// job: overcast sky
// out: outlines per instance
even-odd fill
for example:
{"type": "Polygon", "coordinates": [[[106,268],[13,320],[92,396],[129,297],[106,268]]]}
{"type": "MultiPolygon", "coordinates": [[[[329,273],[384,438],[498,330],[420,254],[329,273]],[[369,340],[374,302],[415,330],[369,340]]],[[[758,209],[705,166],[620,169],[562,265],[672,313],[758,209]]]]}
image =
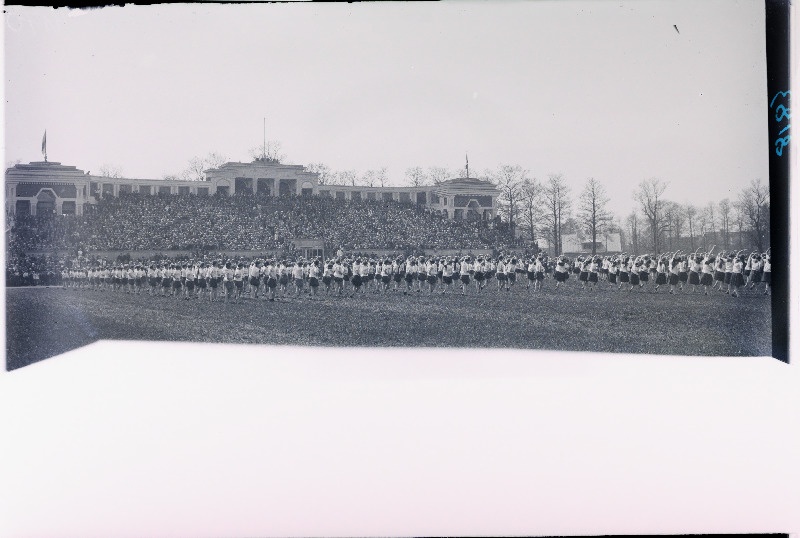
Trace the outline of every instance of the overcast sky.
{"type": "Polygon", "coordinates": [[[754,178],[768,179],[764,2],[479,2],[374,4],[184,5],[114,7],[88,11],[18,7],[5,7],[5,162],[41,160],[41,135],[47,129],[49,159],[97,173],[103,164],[117,165],[127,177],[156,178],[185,169],[188,159],[216,150],[232,160],[249,161],[249,150],[262,142],[263,117],[267,122],[267,138],[280,141],[289,163],[322,162],[337,170],[387,167],[392,184],[403,185],[405,169],[411,166],[460,168],[468,151],[472,170],[494,169],[503,164],[519,164],[537,178],[562,172],[576,195],[591,176],[604,183],[619,216],[633,208],[632,191],[644,178],[657,177],[669,182],[668,197],[701,204],[732,196],[754,178]]]}

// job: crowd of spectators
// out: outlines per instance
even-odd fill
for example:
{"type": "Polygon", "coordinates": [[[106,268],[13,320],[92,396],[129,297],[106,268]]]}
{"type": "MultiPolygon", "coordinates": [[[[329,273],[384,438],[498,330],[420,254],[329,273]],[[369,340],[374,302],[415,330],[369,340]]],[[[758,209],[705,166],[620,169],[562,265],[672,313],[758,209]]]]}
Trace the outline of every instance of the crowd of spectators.
{"type": "Polygon", "coordinates": [[[84,205],[84,215],[18,216],[14,222],[10,233],[12,250],[21,251],[81,248],[85,252],[104,250],[288,250],[295,239],[323,239],[327,248],[342,248],[359,251],[374,249],[404,250],[427,249],[469,249],[502,248],[513,243],[506,229],[486,221],[453,221],[419,206],[395,201],[345,200],[314,196],[302,197],[276,197],[245,195],[200,197],[193,195],[167,195],[151,196],[135,193],[123,193],[118,197],[104,199],[94,205],[84,205]]]}

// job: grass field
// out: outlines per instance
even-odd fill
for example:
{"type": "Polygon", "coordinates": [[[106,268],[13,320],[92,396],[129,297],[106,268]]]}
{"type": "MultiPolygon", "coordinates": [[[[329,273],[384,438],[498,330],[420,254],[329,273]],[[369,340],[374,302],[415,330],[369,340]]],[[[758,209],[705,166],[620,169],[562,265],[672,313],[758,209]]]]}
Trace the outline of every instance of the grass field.
{"type": "Polygon", "coordinates": [[[372,346],[512,348],[687,355],[771,355],[770,297],[748,292],[737,299],[717,291],[712,295],[626,292],[603,287],[593,292],[581,291],[574,280],[565,288],[553,290],[552,283],[541,292],[528,294],[521,285],[506,294],[489,287],[479,295],[435,295],[369,294],[350,297],[323,297],[314,301],[304,298],[275,301],[247,300],[240,304],[211,303],[86,290],[51,288],[7,288],[7,369],[12,370],[102,339],[111,339],[321,346],[372,346]]]}

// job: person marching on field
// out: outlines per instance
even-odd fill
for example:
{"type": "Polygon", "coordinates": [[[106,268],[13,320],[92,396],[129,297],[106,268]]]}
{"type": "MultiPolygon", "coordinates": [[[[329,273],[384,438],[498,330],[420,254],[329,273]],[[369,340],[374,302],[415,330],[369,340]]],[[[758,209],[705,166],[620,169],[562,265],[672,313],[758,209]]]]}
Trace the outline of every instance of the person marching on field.
{"type": "Polygon", "coordinates": [[[656,266],[656,272],[654,292],[658,293],[659,286],[667,284],[667,262],[666,257],[662,256],[659,260],[656,266]]]}
{"type": "Polygon", "coordinates": [[[449,257],[443,260],[442,273],[442,295],[449,291],[452,293],[453,284],[454,266],[453,262],[449,257]]]}
{"type": "Polygon", "coordinates": [[[319,260],[314,260],[312,264],[309,267],[308,274],[309,280],[310,294],[309,299],[313,300],[315,296],[316,298],[319,285],[319,277],[320,273],[319,260]]]}
{"type": "Polygon", "coordinates": [[[698,257],[697,251],[693,254],[686,257],[686,265],[688,269],[688,283],[691,287],[690,293],[695,293],[699,284],[699,278],[702,267],[701,263],[702,259],[698,257]]]}
{"type": "Polygon", "coordinates": [[[558,289],[560,285],[567,281],[569,277],[569,267],[566,261],[562,255],[556,261],[554,271],[555,271],[554,275],[556,282],[555,289],[558,289]]]}
{"type": "Polygon", "coordinates": [[[462,284],[461,287],[462,295],[466,295],[466,290],[470,283],[470,274],[472,270],[471,261],[469,256],[462,258],[460,265],[460,279],[462,284]]]}
{"type": "Polygon", "coordinates": [[[343,291],[344,274],[345,274],[347,270],[342,263],[340,259],[337,259],[333,265],[333,281],[335,290],[338,295],[342,295],[343,291]]]}
{"type": "Polygon", "coordinates": [[[507,281],[507,277],[506,273],[508,261],[502,256],[500,256],[497,263],[496,268],[496,274],[497,288],[498,292],[508,287],[507,281]]]}
{"type": "Polygon", "coordinates": [[[505,281],[506,291],[510,292],[516,282],[517,274],[519,270],[519,266],[518,261],[515,257],[511,256],[507,256],[505,266],[505,281]]]}
{"type": "Polygon", "coordinates": [[[402,262],[402,258],[396,258],[392,263],[392,267],[391,267],[393,278],[393,284],[392,291],[397,293],[405,276],[405,266],[402,262]]]}
{"type": "Polygon", "coordinates": [[[304,283],[304,273],[303,266],[301,262],[296,262],[291,269],[291,276],[294,283],[295,291],[295,297],[299,298],[303,289],[304,283]]]}
{"type": "Polygon", "coordinates": [[[576,267],[579,265],[580,272],[579,273],[578,279],[581,283],[581,289],[586,290],[589,277],[589,271],[590,261],[588,258],[584,260],[581,256],[576,263],[576,267]]]}
{"type": "Polygon", "coordinates": [[[190,300],[194,294],[196,271],[194,264],[190,262],[190,263],[186,265],[185,274],[185,287],[184,292],[185,300],[190,300]]]}
{"type": "Polygon", "coordinates": [[[618,263],[618,290],[620,290],[623,284],[627,285],[630,281],[628,265],[629,258],[625,256],[625,252],[621,254],[621,259],[618,263]]]}
{"type": "Polygon", "coordinates": [[[233,275],[233,280],[235,288],[234,293],[235,300],[237,303],[241,302],[242,296],[243,286],[245,275],[245,269],[242,263],[237,263],[233,275]]]}
{"type": "MultiPolygon", "coordinates": [[[[528,260],[526,267],[526,275],[527,279],[526,286],[526,292],[530,293],[531,282],[535,283],[534,284],[534,291],[536,291],[536,261],[533,257],[528,260]]],[[[499,275],[499,265],[498,267],[498,277],[499,275]]]]}
{"type": "Polygon", "coordinates": [[[745,262],[745,257],[737,254],[737,257],[734,259],[730,285],[733,289],[731,295],[734,297],[739,297],[739,289],[744,283],[744,276],[743,274],[745,262]]]}
{"type": "Polygon", "coordinates": [[[645,283],[649,281],[649,263],[650,259],[649,256],[645,256],[640,262],[639,272],[640,288],[644,288],[645,283]]]}
{"type": "Polygon", "coordinates": [[[702,259],[700,283],[704,289],[704,295],[709,295],[709,290],[713,284],[714,262],[713,249],[712,250],[705,254],[704,258],[702,259]]]}
{"type": "Polygon", "coordinates": [[[247,275],[250,286],[250,298],[255,300],[258,296],[260,266],[260,262],[253,260],[250,264],[248,268],[248,273],[247,275]]]}
{"type": "Polygon", "coordinates": [[[534,291],[541,291],[542,289],[543,282],[545,278],[545,267],[543,262],[541,258],[537,257],[534,263],[535,276],[534,291]]]}
{"type": "MultiPolygon", "coordinates": [[[[484,260],[482,256],[478,256],[478,257],[473,267],[474,272],[473,273],[474,282],[475,282],[476,293],[480,293],[484,286],[485,274],[486,268],[484,260]]],[[[507,276],[508,278],[508,271],[507,276]]]]}
{"type": "Polygon", "coordinates": [[[733,253],[729,253],[727,258],[725,262],[725,279],[724,281],[727,286],[726,294],[730,294],[731,290],[731,278],[733,271],[734,262],[735,256],[733,253]]]}
{"type": "Polygon", "coordinates": [[[764,255],[764,263],[763,267],[762,280],[765,284],[764,295],[770,295],[771,275],[771,262],[770,249],[768,249],[764,255]]]}

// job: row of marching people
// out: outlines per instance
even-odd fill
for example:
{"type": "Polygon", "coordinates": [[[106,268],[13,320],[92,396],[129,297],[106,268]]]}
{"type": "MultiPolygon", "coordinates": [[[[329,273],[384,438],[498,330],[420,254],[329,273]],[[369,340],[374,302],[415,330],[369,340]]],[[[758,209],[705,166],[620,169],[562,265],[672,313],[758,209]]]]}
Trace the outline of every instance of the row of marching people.
{"type": "Polygon", "coordinates": [[[311,300],[320,295],[353,296],[360,293],[445,294],[449,293],[480,294],[487,288],[502,292],[523,287],[528,293],[541,291],[545,281],[553,279],[555,291],[566,286],[571,274],[576,276],[582,290],[595,290],[599,285],[619,290],[625,286],[628,291],[650,289],[657,293],[663,285],[670,293],[720,290],[737,297],[742,289],[753,289],[763,282],[763,294],[769,294],[771,270],[769,251],[763,253],[723,252],[715,256],[714,247],[708,252],[687,254],[679,251],[658,256],[621,254],[612,256],[579,257],[573,261],[562,255],[551,262],[546,255],[524,258],[513,255],[489,256],[418,256],[375,258],[342,256],[330,259],[271,259],[196,261],[115,265],[62,271],[64,287],[78,287],[189,300],[193,298],[227,302],[261,298],[270,301],[305,295],[311,300]]]}
{"type": "Polygon", "coordinates": [[[715,245],[707,252],[685,253],[678,251],[657,256],[635,256],[624,254],[610,257],[578,258],[572,265],[572,273],[577,274],[583,289],[592,289],[602,279],[621,290],[624,285],[629,292],[635,289],[643,290],[652,281],[652,290],[657,293],[662,286],[669,287],[669,293],[702,291],[706,295],[715,290],[738,297],[743,289],[752,290],[763,283],[763,295],[769,295],[771,280],[771,261],[769,248],[765,253],[752,252],[748,255],[743,251],[714,253],[715,245]]]}

